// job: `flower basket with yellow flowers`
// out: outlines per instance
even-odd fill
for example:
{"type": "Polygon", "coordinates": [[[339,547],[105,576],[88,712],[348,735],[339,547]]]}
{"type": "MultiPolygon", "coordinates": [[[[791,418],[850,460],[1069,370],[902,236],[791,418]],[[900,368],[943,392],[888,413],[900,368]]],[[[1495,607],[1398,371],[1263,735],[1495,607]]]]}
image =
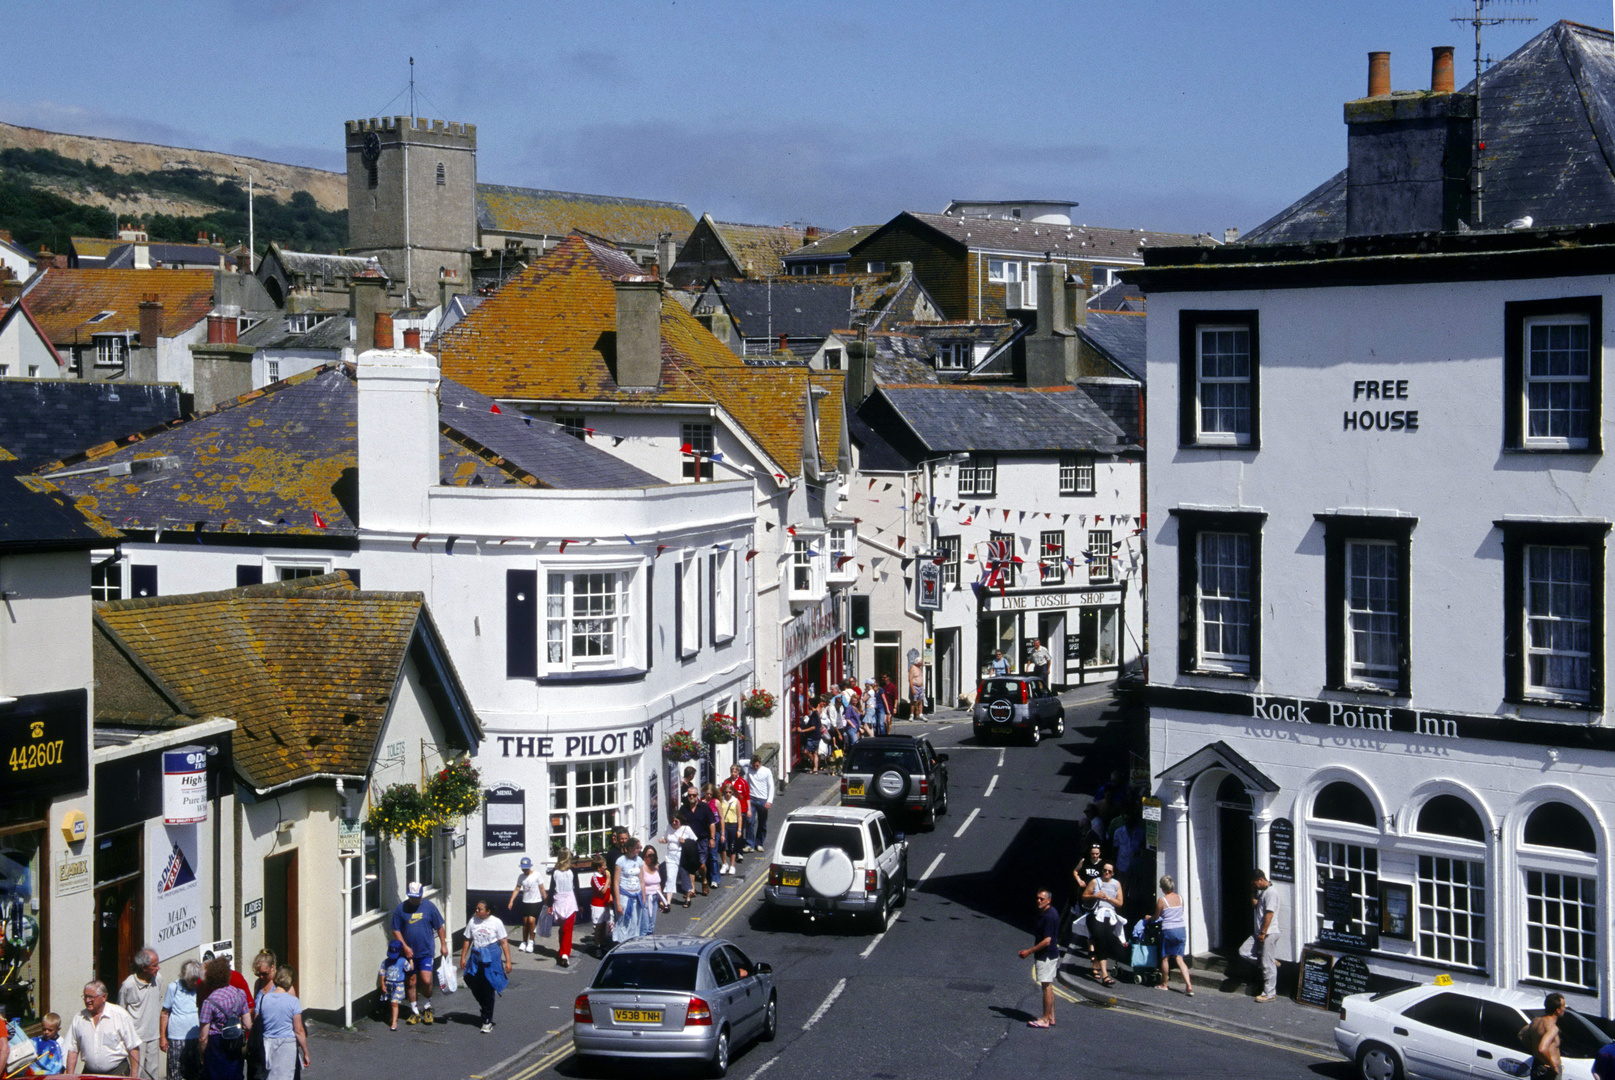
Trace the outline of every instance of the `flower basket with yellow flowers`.
{"type": "Polygon", "coordinates": [[[469,758],[463,758],[445,766],[432,776],[426,784],[425,797],[430,808],[444,823],[469,815],[480,808],[482,797],[480,774],[469,758]]]}
{"type": "Polygon", "coordinates": [[[431,834],[442,822],[431,808],[424,793],[411,784],[400,783],[389,786],[374,801],[364,823],[365,830],[386,838],[405,836],[421,837],[431,834]]]}

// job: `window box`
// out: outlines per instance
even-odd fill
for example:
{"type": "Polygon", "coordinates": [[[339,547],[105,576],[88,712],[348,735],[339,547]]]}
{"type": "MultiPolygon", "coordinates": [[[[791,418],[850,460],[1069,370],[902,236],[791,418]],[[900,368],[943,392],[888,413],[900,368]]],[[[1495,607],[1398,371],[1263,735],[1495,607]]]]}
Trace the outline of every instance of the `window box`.
{"type": "Polygon", "coordinates": [[[1212,446],[1256,449],[1259,444],[1259,347],[1258,314],[1255,310],[1221,311],[1186,310],[1180,313],[1180,424],[1179,441],[1182,446],[1212,446]]]}

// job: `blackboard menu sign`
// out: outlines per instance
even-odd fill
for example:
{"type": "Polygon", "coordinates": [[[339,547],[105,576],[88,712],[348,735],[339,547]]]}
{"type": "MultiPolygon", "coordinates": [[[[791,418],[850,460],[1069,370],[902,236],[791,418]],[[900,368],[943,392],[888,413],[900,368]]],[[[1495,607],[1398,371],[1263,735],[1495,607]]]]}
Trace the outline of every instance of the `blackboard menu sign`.
{"type": "Polygon", "coordinates": [[[1271,881],[1290,883],[1295,882],[1294,859],[1294,826],[1289,818],[1278,818],[1273,821],[1270,830],[1270,857],[1269,876],[1271,881]]]}
{"type": "Polygon", "coordinates": [[[1339,925],[1348,924],[1353,920],[1351,883],[1344,878],[1330,878],[1324,882],[1324,918],[1327,923],[1339,925]]]}
{"type": "Polygon", "coordinates": [[[1367,963],[1360,957],[1349,955],[1337,959],[1333,967],[1328,1007],[1332,1011],[1339,1009],[1344,998],[1351,995],[1367,992],[1369,988],[1370,972],[1367,963]]]}
{"type": "Polygon", "coordinates": [[[1298,980],[1295,993],[1295,1003],[1325,1010],[1330,1010],[1331,975],[1335,959],[1327,953],[1311,949],[1303,949],[1298,980]]]}
{"type": "Polygon", "coordinates": [[[526,847],[525,820],[525,793],[522,789],[510,784],[500,784],[484,792],[483,828],[485,852],[524,851],[526,847]]]}

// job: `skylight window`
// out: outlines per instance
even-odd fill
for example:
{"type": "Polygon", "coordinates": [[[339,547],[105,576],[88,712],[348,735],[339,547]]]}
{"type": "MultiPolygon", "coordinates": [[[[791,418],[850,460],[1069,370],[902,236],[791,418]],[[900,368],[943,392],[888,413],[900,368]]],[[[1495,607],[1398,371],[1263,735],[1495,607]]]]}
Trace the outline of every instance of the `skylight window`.
{"type": "Polygon", "coordinates": [[[99,323],[111,317],[116,312],[113,310],[104,310],[86,321],[91,324],[99,323]]]}

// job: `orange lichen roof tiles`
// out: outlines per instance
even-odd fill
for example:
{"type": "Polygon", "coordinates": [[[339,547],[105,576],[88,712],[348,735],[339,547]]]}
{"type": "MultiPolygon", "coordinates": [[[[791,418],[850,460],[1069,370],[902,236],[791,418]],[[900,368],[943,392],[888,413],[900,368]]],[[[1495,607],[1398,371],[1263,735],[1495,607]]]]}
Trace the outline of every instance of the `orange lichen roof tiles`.
{"type": "Polygon", "coordinates": [[[143,298],[154,295],[163,305],[163,333],[170,337],[190,329],[203,319],[213,307],[214,270],[61,269],[51,267],[26,295],[28,306],[39,326],[53,344],[87,343],[95,333],[138,332],[140,325],[139,304],[143,298]],[[103,312],[111,312],[105,318],[90,322],[103,312]]]}
{"type": "Polygon", "coordinates": [[[777,276],[784,272],[783,257],[800,247],[804,238],[803,230],[789,226],[768,226],[712,221],[712,225],[736,261],[739,269],[749,277],[777,276]]]}
{"type": "Polygon", "coordinates": [[[562,236],[581,230],[617,243],[654,244],[662,233],[670,233],[675,241],[681,244],[696,224],[692,214],[683,204],[609,196],[601,196],[483,184],[477,184],[476,194],[478,225],[484,232],[555,236],[562,236]]]}
{"type": "Polygon", "coordinates": [[[362,776],[366,774],[423,606],[420,593],[358,592],[350,586],[332,588],[320,578],[281,583],[215,592],[97,604],[95,622],[123,652],[136,658],[192,716],[222,716],[238,721],[234,745],[235,764],[261,789],[320,773],[362,776]]]}

